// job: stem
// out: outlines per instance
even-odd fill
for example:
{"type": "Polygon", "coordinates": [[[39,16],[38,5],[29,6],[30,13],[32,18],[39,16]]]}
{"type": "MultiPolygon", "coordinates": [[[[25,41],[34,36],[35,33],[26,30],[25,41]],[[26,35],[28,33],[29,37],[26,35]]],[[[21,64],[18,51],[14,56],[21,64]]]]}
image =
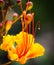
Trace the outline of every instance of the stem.
{"type": "Polygon", "coordinates": [[[20,7],[22,12],[23,12],[22,3],[21,3],[20,7]]]}
{"type": "Polygon", "coordinates": [[[20,16],[16,18],[13,22],[13,24],[18,21],[21,17],[23,17],[22,13],[20,16]]]}
{"type": "Polygon", "coordinates": [[[37,21],[35,28],[35,36],[38,28],[39,31],[40,29],[40,21],[37,21]]]}
{"type": "Polygon", "coordinates": [[[7,35],[8,31],[6,31],[5,36],[7,35]]]}
{"type": "Polygon", "coordinates": [[[32,26],[32,32],[34,38],[34,13],[33,15],[32,26]]]}
{"type": "Polygon", "coordinates": [[[31,22],[29,25],[29,33],[31,33],[31,22]]]}
{"type": "Polygon", "coordinates": [[[11,63],[11,61],[8,62],[4,64],[1,65],[7,65],[11,63]]]}
{"type": "Polygon", "coordinates": [[[22,30],[24,33],[24,23],[23,18],[21,18],[22,26],[22,30]]]}
{"type": "Polygon", "coordinates": [[[4,10],[2,8],[2,20],[4,20],[4,10]]]}
{"type": "MultiPolygon", "coordinates": [[[[18,21],[22,16],[23,18],[23,14],[22,14],[16,18],[13,22],[13,24],[18,21]]],[[[25,10],[26,12],[28,11],[26,10],[25,10]]]]}
{"type": "Polygon", "coordinates": [[[1,12],[2,14],[1,13],[2,22],[1,20],[2,24],[2,28],[0,30],[0,36],[2,36],[4,25],[4,21],[3,23],[4,19],[4,11],[2,6],[1,12]]]}
{"type": "Polygon", "coordinates": [[[7,12],[9,8],[9,7],[6,9],[2,9],[2,34],[5,28],[5,23],[6,19],[5,19],[7,12]]]}

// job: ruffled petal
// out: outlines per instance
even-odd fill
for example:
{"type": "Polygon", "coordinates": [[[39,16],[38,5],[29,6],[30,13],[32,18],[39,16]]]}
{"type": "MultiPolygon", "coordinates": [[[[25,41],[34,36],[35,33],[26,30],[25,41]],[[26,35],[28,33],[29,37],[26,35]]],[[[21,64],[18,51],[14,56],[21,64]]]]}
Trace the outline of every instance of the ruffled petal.
{"type": "Polygon", "coordinates": [[[17,61],[18,57],[18,55],[17,54],[12,52],[13,51],[8,51],[8,57],[10,60],[17,61]]]}
{"type": "Polygon", "coordinates": [[[33,58],[40,56],[43,56],[44,54],[45,49],[44,48],[41,44],[37,43],[34,44],[34,42],[26,55],[28,59],[33,58]]]}

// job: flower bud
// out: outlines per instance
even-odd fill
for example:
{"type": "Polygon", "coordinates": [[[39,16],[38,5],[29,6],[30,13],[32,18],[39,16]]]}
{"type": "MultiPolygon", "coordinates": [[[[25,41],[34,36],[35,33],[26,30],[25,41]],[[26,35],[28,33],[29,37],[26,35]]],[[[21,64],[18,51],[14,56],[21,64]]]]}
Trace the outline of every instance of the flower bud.
{"type": "Polygon", "coordinates": [[[4,1],[2,0],[0,0],[0,6],[3,6],[4,5],[4,1]]]}
{"type": "Polygon", "coordinates": [[[33,18],[32,13],[31,15],[30,13],[26,15],[25,19],[24,19],[26,24],[29,24],[32,20],[33,18]]]}
{"type": "Polygon", "coordinates": [[[33,3],[30,1],[26,3],[26,10],[31,10],[33,6],[33,3]]]}
{"type": "Polygon", "coordinates": [[[13,20],[15,20],[18,16],[18,14],[17,13],[13,13],[13,20]]]}
{"type": "Polygon", "coordinates": [[[1,0],[0,1],[0,3],[3,3],[5,1],[1,0]]]}
{"type": "Polygon", "coordinates": [[[2,23],[0,23],[0,28],[2,28],[2,23]]]}
{"type": "Polygon", "coordinates": [[[22,15],[23,14],[24,17],[26,15],[26,11],[23,11],[22,15]]]}
{"type": "Polygon", "coordinates": [[[13,17],[17,17],[19,15],[17,13],[13,13],[13,17]]]}
{"type": "Polygon", "coordinates": [[[20,5],[22,1],[21,0],[17,0],[17,4],[20,5]]]}
{"type": "Polygon", "coordinates": [[[6,27],[5,27],[7,32],[8,30],[9,32],[9,28],[10,29],[12,25],[12,21],[8,20],[6,22],[6,27]]]}

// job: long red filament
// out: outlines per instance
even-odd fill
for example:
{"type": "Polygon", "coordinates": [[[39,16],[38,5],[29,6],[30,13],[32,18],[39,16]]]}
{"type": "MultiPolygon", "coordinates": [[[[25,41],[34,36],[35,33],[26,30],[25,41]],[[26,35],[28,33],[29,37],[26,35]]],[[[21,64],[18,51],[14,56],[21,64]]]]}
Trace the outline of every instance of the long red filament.
{"type": "MultiPolygon", "coordinates": [[[[22,36],[23,42],[22,42],[24,45],[25,47],[25,41],[24,30],[24,22],[22,18],[21,17],[22,27],[22,36]]],[[[23,54],[24,50],[24,47],[20,53],[21,54],[17,54],[19,55],[19,59],[23,54]]]]}
{"type": "MultiPolygon", "coordinates": [[[[26,33],[25,42],[25,50],[23,55],[25,55],[27,53],[28,41],[29,41],[28,36],[28,26],[27,24],[25,31],[26,29],[26,33]]],[[[25,23],[25,25],[26,25],[26,24],[25,23]]]]}
{"type": "Polygon", "coordinates": [[[34,16],[33,14],[32,26],[32,34],[34,38],[34,16]]]}

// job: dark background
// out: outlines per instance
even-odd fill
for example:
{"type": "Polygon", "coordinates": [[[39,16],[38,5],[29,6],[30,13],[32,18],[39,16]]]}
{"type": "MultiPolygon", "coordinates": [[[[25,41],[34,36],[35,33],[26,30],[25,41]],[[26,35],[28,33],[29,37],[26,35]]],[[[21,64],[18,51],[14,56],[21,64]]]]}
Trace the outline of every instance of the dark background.
{"type": "MultiPolygon", "coordinates": [[[[37,35],[35,37],[35,41],[38,42],[44,46],[46,50],[45,51],[45,55],[41,57],[39,57],[35,59],[28,60],[28,62],[24,65],[54,65],[54,39],[53,41],[54,37],[53,39],[54,35],[54,1],[52,0],[31,0],[33,3],[34,4],[33,7],[32,11],[35,13],[35,19],[34,23],[36,24],[37,20],[40,20],[40,24],[41,30],[39,31],[37,31],[37,35]]],[[[9,32],[9,34],[16,34],[20,32],[21,30],[21,24],[22,23],[18,22],[14,24],[9,32]]],[[[18,6],[15,6],[13,9],[14,11],[20,14],[21,12],[18,6]]],[[[25,9],[25,4],[27,0],[22,0],[23,4],[23,8],[25,9]]],[[[16,62],[13,62],[9,65],[20,65],[20,64],[16,62]]],[[[4,57],[5,56],[2,51],[0,56],[2,56],[2,53],[4,57]]],[[[14,3],[16,0],[13,0],[14,3]]],[[[5,62],[8,60],[3,61],[5,62]]],[[[4,58],[3,57],[3,59],[4,59],[4,58]]]]}

